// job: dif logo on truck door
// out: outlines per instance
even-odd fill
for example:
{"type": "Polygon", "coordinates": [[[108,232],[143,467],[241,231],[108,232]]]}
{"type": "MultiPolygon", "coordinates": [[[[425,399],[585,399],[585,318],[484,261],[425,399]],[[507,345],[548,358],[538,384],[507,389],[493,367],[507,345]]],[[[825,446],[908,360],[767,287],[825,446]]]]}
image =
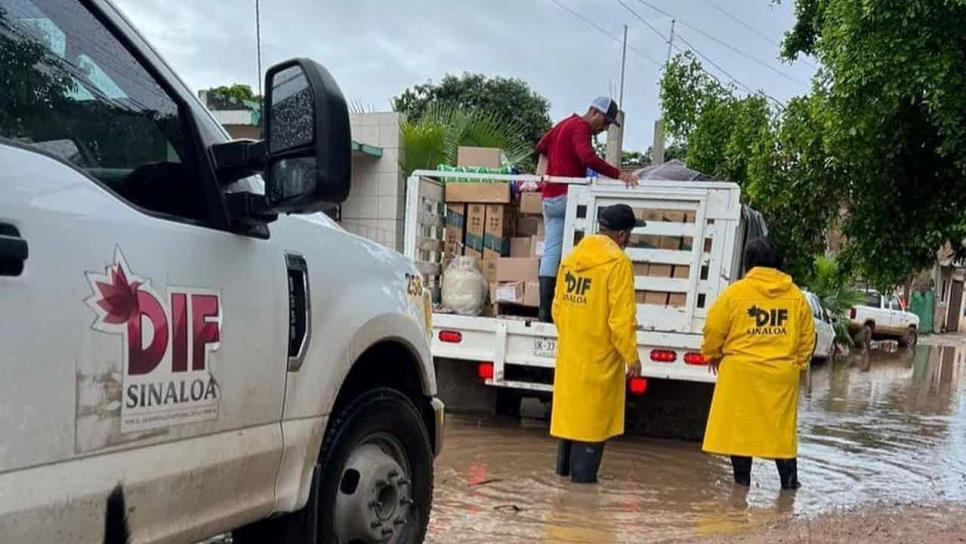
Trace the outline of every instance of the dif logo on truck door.
{"type": "Polygon", "coordinates": [[[94,294],[85,301],[98,315],[93,325],[95,331],[122,336],[121,432],[125,433],[189,423],[217,419],[220,393],[218,385],[209,372],[209,356],[219,348],[222,318],[219,292],[201,289],[168,287],[166,296],[162,296],[153,290],[148,279],[134,275],[118,247],[113,265],[108,266],[104,274],[89,271],[86,275],[94,294]]]}

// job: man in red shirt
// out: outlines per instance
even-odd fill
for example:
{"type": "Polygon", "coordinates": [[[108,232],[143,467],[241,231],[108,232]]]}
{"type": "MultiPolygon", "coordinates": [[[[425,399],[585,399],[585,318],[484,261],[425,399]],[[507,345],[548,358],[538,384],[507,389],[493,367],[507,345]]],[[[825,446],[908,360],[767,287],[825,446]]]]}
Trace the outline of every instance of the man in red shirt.
{"type": "MultiPolygon", "coordinates": [[[[583,116],[574,114],[555,125],[540,141],[536,147],[541,163],[546,163],[546,171],[540,173],[552,176],[569,177],[586,177],[588,168],[603,176],[622,180],[629,186],[637,185],[637,178],[629,173],[624,173],[597,156],[591,144],[592,136],[604,131],[611,123],[620,126],[617,117],[619,109],[615,101],[607,97],[597,97],[583,116]]],[[[552,322],[551,307],[555,289],[555,282],[561,259],[567,190],[569,186],[565,184],[546,183],[542,189],[546,238],[543,256],[540,263],[539,274],[540,298],[540,320],[546,322],[552,322]]]]}

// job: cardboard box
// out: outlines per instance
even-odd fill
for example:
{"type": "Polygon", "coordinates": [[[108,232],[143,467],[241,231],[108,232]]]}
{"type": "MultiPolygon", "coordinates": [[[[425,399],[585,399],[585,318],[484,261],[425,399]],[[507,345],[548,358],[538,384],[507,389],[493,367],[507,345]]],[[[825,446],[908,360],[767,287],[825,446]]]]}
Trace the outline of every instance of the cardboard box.
{"type": "Polygon", "coordinates": [[[667,278],[672,277],[672,266],[663,264],[649,264],[648,271],[647,275],[652,277],[667,278]]]}
{"type": "Polygon", "coordinates": [[[542,193],[534,192],[523,192],[520,196],[520,204],[519,208],[521,214],[532,215],[543,215],[543,204],[542,193]]]}
{"type": "Polygon", "coordinates": [[[471,182],[465,183],[451,182],[446,184],[444,200],[448,203],[486,203],[507,204],[511,202],[510,184],[503,182],[471,182]]]}
{"type": "Polygon", "coordinates": [[[526,282],[519,281],[517,282],[510,282],[500,283],[497,287],[495,301],[499,303],[522,303],[524,299],[526,282]]]}
{"type": "Polygon", "coordinates": [[[482,253],[484,259],[494,260],[499,258],[503,256],[499,252],[486,248],[485,247],[482,253]]]}
{"type": "Polygon", "coordinates": [[[496,279],[497,259],[485,257],[477,263],[481,272],[486,279],[488,283],[495,283],[496,279]]]}
{"type": "Polygon", "coordinates": [[[685,222],[686,218],[686,212],[682,211],[664,211],[664,220],[668,222],[681,223],[685,222]]]}
{"type": "Polygon", "coordinates": [[[668,306],[676,308],[682,308],[686,305],[687,297],[687,293],[670,293],[668,300],[668,306]]]}
{"type": "Polygon", "coordinates": [[[663,292],[645,291],[637,291],[635,292],[637,303],[662,306],[666,306],[668,299],[668,293],[663,292]]]}
{"type": "Polygon", "coordinates": [[[452,255],[457,255],[462,254],[462,249],[465,243],[466,221],[466,205],[462,204],[447,205],[447,213],[445,221],[445,233],[444,237],[445,245],[445,252],[452,255]]]}
{"type": "Polygon", "coordinates": [[[542,236],[543,219],[539,216],[526,216],[522,215],[517,217],[516,232],[518,236],[542,236]]]}
{"type": "Polygon", "coordinates": [[[467,166],[491,168],[500,168],[506,161],[505,155],[501,149],[497,148],[491,148],[460,146],[457,151],[457,166],[467,166]]]}
{"type": "Polygon", "coordinates": [[[672,277],[679,279],[688,279],[690,276],[690,266],[684,265],[675,265],[673,268],[672,277]]]}
{"type": "Polygon", "coordinates": [[[505,205],[486,205],[485,218],[484,247],[502,256],[510,256],[511,240],[514,234],[516,225],[515,221],[516,213],[513,207],[505,205]]]}
{"type": "Polygon", "coordinates": [[[659,240],[659,249],[666,250],[680,250],[682,243],[682,237],[661,236],[659,240]]]}
{"type": "MultiPolygon", "coordinates": [[[[473,250],[481,255],[484,248],[485,220],[485,205],[481,204],[472,204],[467,206],[465,247],[469,250],[473,250]]],[[[470,255],[467,251],[465,254],[470,255]]]]}
{"type": "Polygon", "coordinates": [[[511,239],[510,257],[529,257],[534,256],[532,244],[534,243],[536,237],[515,237],[511,239]]]}
{"type": "Polygon", "coordinates": [[[531,243],[531,247],[530,245],[531,252],[530,256],[535,257],[542,257],[544,253],[545,246],[545,242],[542,236],[537,236],[535,235],[530,237],[531,243]]]}
{"type": "Polygon", "coordinates": [[[502,282],[515,282],[538,281],[539,258],[523,258],[503,257],[497,260],[497,281],[502,282]]]}
{"type": "Polygon", "coordinates": [[[522,304],[524,306],[539,308],[539,282],[526,282],[522,304]]]}

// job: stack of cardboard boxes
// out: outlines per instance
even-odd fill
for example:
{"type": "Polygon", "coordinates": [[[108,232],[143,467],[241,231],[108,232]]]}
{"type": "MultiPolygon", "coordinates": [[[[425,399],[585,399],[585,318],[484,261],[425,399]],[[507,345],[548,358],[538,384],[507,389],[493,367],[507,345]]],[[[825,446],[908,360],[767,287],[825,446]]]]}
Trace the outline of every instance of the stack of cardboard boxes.
{"type": "MultiPolygon", "coordinates": [[[[667,250],[691,250],[693,241],[690,237],[675,236],[633,235],[628,246],[633,247],[667,250]]],[[[681,265],[634,263],[634,275],[661,278],[688,279],[690,276],[690,265],[681,265]]],[[[675,293],[652,291],[636,291],[636,299],[639,304],[646,304],[678,308],[685,307],[687,294],[679,292],[675,293]]],[[[648,222],[694,223],[695,219],[694,213],[690,212],[670,210],[635,210],[638,216],[648,222]]]]}
{"type": "MultiPolygon", "coordinates": [[[[457,182],[446,184],[445,197],[447,206],[446,229],[446,260],[461,254],[476,258],[480,269],[490,286],[491,303],[483,313],[490,315],[529,315],[539,306],[538,271],[543,245],[542,199],[540,193],[523,193],[520,202],[512,202],[510,184],[503,182],[457,182]]],[[[500,167],[502,154],[498,149],[460,147],[458,155],[458,166],[496,168],[500,167]]]]}

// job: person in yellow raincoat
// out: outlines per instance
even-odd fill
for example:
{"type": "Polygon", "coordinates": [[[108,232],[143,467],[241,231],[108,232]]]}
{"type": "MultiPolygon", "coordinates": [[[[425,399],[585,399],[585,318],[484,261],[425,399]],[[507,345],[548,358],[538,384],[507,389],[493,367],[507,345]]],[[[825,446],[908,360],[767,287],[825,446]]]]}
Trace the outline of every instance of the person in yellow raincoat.
{"type": "Polygon", "coordinates": [[[596,483],[604,445],[609,438],[623,434],[626,377],[641,374],[636,335],[636,306],[632,265],[624,250],[634,228],[642,225],[628,205],[619,204],[603,208],[598,215],[599,234],[585,237],[561,263],[552,310],[558,333],[558,342],[550,433],[561,440],[557,460],[557,474],[570,477],[574,483],[596,483]]]}
{"type": "Polygon", "coordinates": [[[744,278],[727,288],[714,303],[707,317],[701,351],[710,363],[710,369],[718,374],[703,444],[704,452],[731,456],[736,484],[749,486],[753,457],[775,459],[783,489],[797,489],[799,485],[797,474],[797,409],[800,374],[808,364],[815,345],[814,323],[809,304],[790,276],[780,271],[781,257],[769,241],[759,238],[748,243],[744,255],[747,273],[744,278]]]}

